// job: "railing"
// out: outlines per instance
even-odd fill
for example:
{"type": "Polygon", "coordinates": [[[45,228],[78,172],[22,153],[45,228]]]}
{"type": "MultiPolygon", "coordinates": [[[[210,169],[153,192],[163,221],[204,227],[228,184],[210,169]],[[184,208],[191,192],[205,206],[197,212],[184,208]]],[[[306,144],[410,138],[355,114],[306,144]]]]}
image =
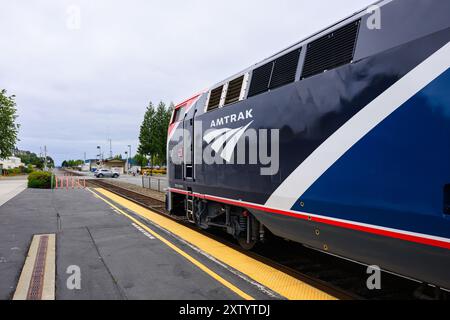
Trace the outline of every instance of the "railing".
{"type": "Polygon", "coordinates": [[[142,187],[160,192],[164,192],[168,187],[167,178],[163,178],[151,176],[142,176],[142,187]]]}
{"type": "Polygon", "coordinates": [[[52,183],[52,189],[67,189],[65,190],[74,189],[85,189],[86,187],[86,179],[81,177],[66,175],[62,176],[53,176],[54,178],[51,183],[52,183]]]}

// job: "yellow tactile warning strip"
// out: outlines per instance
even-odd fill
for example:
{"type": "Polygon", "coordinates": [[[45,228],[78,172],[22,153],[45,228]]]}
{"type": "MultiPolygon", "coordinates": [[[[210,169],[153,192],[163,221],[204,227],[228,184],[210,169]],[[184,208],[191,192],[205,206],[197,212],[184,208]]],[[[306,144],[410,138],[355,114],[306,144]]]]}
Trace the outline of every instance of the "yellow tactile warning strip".
{"type": "MultiPolygon", "coordinates": [[[[254,298],[232,284],[223,278],[200,262],[179,248],[163,237],[158,234],[154,232],[144,224],[139,221],[126,213],[122,210],[107,200],[101,197],[97,194],[92,191],[88,187],[88,190],[94,194],[97,197],[105,202],[113,208],[114,210],[123,215],[132,221],[137,225],[168,246],[176,252],[185,258],[199,268],[204,272],[232,291],[241,297],[246,300],[255,300],[254,298]]],[[[96,190],[100,192],[98,188],[96,190]]]]}
{"type": "Polygon", "coordinates": [[[99,188],[96,191],[124,207],[147,219],[185,240],[216,259],[238,271],[269,289],[290,300],[336,300],[336,298],[304,282],[244,254],[232,248],[199,233],[172,220],[145,208],[106,190],[99,188]]]}
{"type": "Polygon", "coordinates": [[[46,234],[44,235],[35,235],[32,240],[28,254],[14,295],[13,300],[55,300],[55,234],[46,234]]]}

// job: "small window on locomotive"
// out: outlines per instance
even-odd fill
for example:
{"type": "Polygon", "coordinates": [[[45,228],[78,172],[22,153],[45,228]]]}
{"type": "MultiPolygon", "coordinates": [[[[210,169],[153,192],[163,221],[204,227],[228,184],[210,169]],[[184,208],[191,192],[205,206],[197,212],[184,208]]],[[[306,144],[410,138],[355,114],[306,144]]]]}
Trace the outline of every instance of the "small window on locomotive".
{"type": "Polygon", "coordinates": [[[185,114],[185,107],[183,107],[176,109],[174,112],[173,120],[172,123],[174,123],[178,122],[182,120],[185,114]]]}
{"type": "Polygon", "coordinates": [[[244,76],[242,76],[229,82],[227,93],[225,101],[225,105],[228,105],[239,101],[240,96],[244,79],[244,76]]]}

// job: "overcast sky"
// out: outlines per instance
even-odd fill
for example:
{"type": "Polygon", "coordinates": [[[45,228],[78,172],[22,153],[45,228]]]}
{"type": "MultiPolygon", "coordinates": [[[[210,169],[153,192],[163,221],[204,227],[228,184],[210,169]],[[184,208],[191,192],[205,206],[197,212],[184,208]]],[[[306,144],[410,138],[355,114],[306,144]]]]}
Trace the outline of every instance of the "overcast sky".
{"type": "Polygon", "coordinates": [[[305,37],[371,4],[374,0],[230,0],[226,1],[204,0],[180,0],[164,1],[142,0],[117,1],[107,0],[51,0],[11,1],[1,0],[0,21],[0,87],[17,96],[20,130],[19,148],[39,153],[41,146],[47,145],[49,153],[59,163],[65,159],[82,159],[85,151],[88,158],[96,158],[96,145],[101,145],[108,156],[110,137],[114,154],[124,153],[128,144],[132,144],[132,154],[136,151],[140,123],[149,101],[179,102],[300,40],[305,37]],[[78,9],[80,13],[79,26],[77,16],[78,9]]]}

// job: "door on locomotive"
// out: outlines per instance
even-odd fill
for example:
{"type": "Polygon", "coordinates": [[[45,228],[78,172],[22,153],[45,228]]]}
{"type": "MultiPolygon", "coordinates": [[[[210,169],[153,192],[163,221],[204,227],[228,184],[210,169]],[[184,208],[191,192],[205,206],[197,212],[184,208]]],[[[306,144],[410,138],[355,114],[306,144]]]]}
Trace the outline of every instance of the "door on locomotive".
{"type": "MultiPolygon", "coordinates": [[[[191,119],[186,112],[183,122],[183,180],[186,182],[194,182],[194,172],[195,168],[194,159],[194,123],[195,125],[194,116],[191,119]]],[[[191,193],[186,196],[185,210],[187,219],[192,223],[196,223],[196,210],[195,199],[191,193]]]]}
{"type": "Polygon", "coordinates": [[[185,114],[185,117],[183,121],[183,180],[188,181],[194,181],[194,141],[193,137],[194,131],[194,118],[188,118],[188,114],[185,114]]]}

